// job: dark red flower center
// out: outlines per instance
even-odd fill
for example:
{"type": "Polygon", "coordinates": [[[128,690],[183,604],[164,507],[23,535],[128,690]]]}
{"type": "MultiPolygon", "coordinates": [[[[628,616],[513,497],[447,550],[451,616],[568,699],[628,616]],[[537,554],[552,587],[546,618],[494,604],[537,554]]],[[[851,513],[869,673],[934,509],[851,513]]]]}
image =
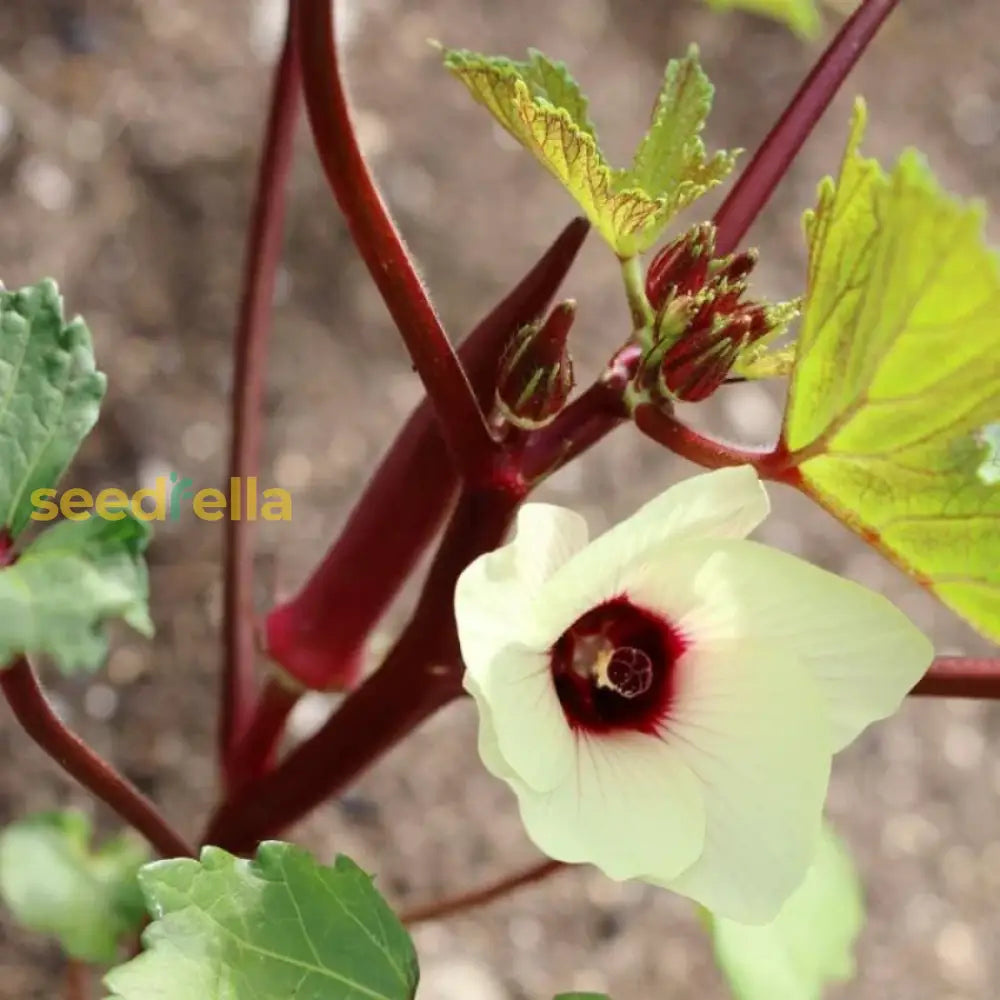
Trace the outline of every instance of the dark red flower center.
{"type": "Polygon", "coordinates": [[[687,645],[683,636],[663,618],[632,603],[625,597],[619,597],[593,608],[578,619],[564,632],[550,650],[550,665],[556,690],[568,722],[573,729],[593,733],[606,733],[614,730],[629,729],[652,734],[669,714],[674,692],[674,667],[687,645]]]}

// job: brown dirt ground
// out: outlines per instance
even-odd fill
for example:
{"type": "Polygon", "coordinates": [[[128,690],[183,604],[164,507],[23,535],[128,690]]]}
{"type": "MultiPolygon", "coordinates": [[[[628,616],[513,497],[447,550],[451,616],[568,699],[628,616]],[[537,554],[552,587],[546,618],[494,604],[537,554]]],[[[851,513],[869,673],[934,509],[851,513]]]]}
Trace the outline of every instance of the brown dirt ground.
{"type": "MultiPolygon", "coordinates": [[[[6,0],[0,7],[0,267],[8,287],[51,274],[61,280],[70,308],[88,317],[111,388],[101,423],[73,472],[74,485],[131,487],[174,468],[207,485],[221,478],[230,338],[245,217],[266,90],[270,1],[236,5],[222,0],[6,0]]],[[[665,60],[696,39],[719,90],[710,139],[753,149],[816,53],[773,25],[666,0],[557,0],[544,4],[457,0],[371,0],[350,7],[349,75],[364,143],[450,330],[464,331],[526,267],[572,212],[552,181],[500,136],[438,65],[426,38],[515,55],[531,44],[569,62],[589,93],[606,146],[621,161],[636,140],[665,60]]],[[[860,945],[858,980],[830,995],[859,1000],[989,1000],[1000,977],[1000,765],[1000,709],[981,704],[915,702],[864,736],[837,764],[829,811],[854,851],[867,888],[871,918],[860,945]]],[[[302,133],[270,370],[265,478],[294,491],[294,521],[258,531],[260,602],[297,585],[345,516],[372,462],[420,393],[397,338],[345,235],[302,133]]],[[[425,971],[421,1000],[545,1000],[560,988],[606,989],[618,1000],[709,998],[727,995],[688,904],[663,891],[613,883],[582,867],[476,913],[416,932],[425,971]]],[[[993,0],[907,0],[886,28],[751,235],[764,252],[760,290],[776,296],[801,289],[803,258],[798,219],[821,175],[836,166],[852,94],[865,93],[872,107],[868,150],[888,159],[907,143],[923,149],[949,188],[1000,203],[1000,55],[993,0]]],[[[188,832],[195,833],[214,792],[212,749],[219,607],[218,527],[191,519],[162,526],[149,553],[158,637],[151,645],[121,633],[105,671],[92,678],[52,682],[59,710],[188,832]]],[[[420,900],[498,875],[536,857],[519,826],[510,796],[477,763],[471,705],[448,709],[372,770],[344,800],[326,805],[297,833],[324,857],[343,850],[374,871],[392,901],[420,900]]],[[[801,498],[780,494],[763,538],[891,594],[947,651],[985,648],[955,618],[801,498]]],[[[619,517],[689,469],[625,428],[545,487],[546,498],[579,506],[598,525],[619,517]]],[[[90,803],[0,715],[0,823],[38,808],[90,803]]],[[[624,316],[615,269],[593,239],[566,287],[580,301],[578,352],[584,377],[620,338],[624,316]]],[[[54,996],[61,963],[55,948],[0,916],[0,996],[22,1000],[54,996]]],[[[775,391],[734,387],[700,412],[708,426],[755,443],[773,434],[781,403],[775,391]]]]}

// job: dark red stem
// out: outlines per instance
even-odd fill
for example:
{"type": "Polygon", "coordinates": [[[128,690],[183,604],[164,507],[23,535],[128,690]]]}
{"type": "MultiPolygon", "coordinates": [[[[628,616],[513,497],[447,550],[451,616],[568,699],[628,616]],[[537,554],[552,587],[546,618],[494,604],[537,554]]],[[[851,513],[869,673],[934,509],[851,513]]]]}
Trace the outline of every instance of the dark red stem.
{"type": "Polygon", "coordinates": [[[717,228],[716,252],[721,257],[735,250],[775,189],[846,77],[875,35],[884,20],[897,4],[899,0],[863,0],[850,18],[846,21],[809,74],[778,121],[766,137],[713,218],[717,228]]]}
{"type": "Polygon", "coordinates": [[[334,33],[334,5],[328,0],[295,0],[292,7],[301,50],[305,99],[319,157],[355,243],[400,332],[441,424],[442,434],[461,472],[473,482],[479,482],[488,471],[497,448],[473,391],[370,174],[353,129],[339,68],[334,33]]]}
{"type": "Polygon", "coordinates": [[[621,352],[611,362],[605,377],[595,382],[559,414],[552,423],[528,436],[517,460],[525,482],[534,485],[582,453],[629,418],[623,395],[629,377],[634,351],[630,346],[621,352]]]}
{"type": "Polygon", "coordinates": [[[940,656],[935,659],[927,673],[918,683],[910,693],[915,696],[932,696],[1000,700],[1000,659],[940,656]]]}
{"type": "MultiPolygon", "coordinates": [[[[350,688],[355,681],[362,648],[370,632],[437,533],[457,495],[460,482],[427,399],[413,412],[361,495],[336,542],[297,595],[271,612],[266,623],[267,652],[299,684],[315,689],[350,688]]],[[[570,223],[520,282],[467,337],[458,351],[483,408],[492,402],[498,359],[511,336],[522,326],[538,318],[551,302],[576,256],[590,226],[581,218],[570,223]]]]}
{"type": "Polygon", "coordinates": [[[65,973],[65,1000],[91,1000],[91,971],[89,966],[82,961],[72,958],[67,958],[65,973]]]}
{"type": "Polygon", "coordinates": [[[713,469],[747,464],[753,466],[763,478],[774,479],[780,478],[769,466],[770,452],[741,448],[699,433],[683,423],[673,414],[662,410],[651,404],[642,404],[636,407],[633,418],[638,428],[646,435],[682,457],[706,468],[713,469]]]}
{"type": "Polygon", "coordinates": [[[144,836],[163,857],[196,856],[194,850],[172,829],[153,804],[63,724],[49,704],[28,661],[22,656],[0,671],[0,687],[16,719],[33,741],[67,773],[113,810],[122,819],[144,836]]]}
{"type": "MultiPolygon", "coordinates": [[[[299,107],[300,75],[293,30],[289,19],[283,51],[276,68],[244,262],[243,289],[234,341],[234,368],[231,407],[232,440],[230,448],[227,489],[233,477],[245,480],[258,475],[262,430],[261,411],[270,318],[277,266],[281,255],[286,202],[285,187],[293,156],[293,142],[299,107]]],[[[252,522],[246,519],[224,518],[223,670],[219,728],[220,758],[224,771],[248,721],[254,694],[254,664],[256,645],[254,628],[252,522]]]]}
{"type": "Polygon", "coordinates": [[[464,494],[458,503],[431,566],[414,614],[382,666],[348,697],[323,727],[286,757],[275,770],[229,798],[211,821],[203,841],[236,852],[251,852],[258,842],[293,824],[327,798],[338,793],[385,752],[439,708],[460,694],[462,672],[452,606],[455,581],[468,563],[500,542],[521,497],[505,492],[474,492],[464,494]]]}
{"type": "Polygon", "coordinates": [[[237,790],[272,769],[280,741],[284,733],[288,718],[299,700],[302,690],[286,677],[272,676],[264,685],[255,707],[251,721],[233,757],[230,769],[230,789],[237,790]]]}
{"type": "Polygon", "coordinates": [[[521,888],[541,881],[553,874],[566,868],[563,862],[547,859],[526,869],[505,877],[488,885],[451,897],[403,911],[399,918],[404,924],[410,925],[431,920],[442,919],[458,913],[488,904],[521,888]]]}

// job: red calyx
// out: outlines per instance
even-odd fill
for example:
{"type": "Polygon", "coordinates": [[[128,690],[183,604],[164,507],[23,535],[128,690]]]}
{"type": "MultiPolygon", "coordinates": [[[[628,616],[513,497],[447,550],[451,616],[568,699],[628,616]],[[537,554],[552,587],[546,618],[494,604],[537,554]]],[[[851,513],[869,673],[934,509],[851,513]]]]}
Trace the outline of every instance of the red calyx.
{"type": "Polygon", "coordinates": [[[511,424],[526,429],[541,427],[550,422],[564,407],[574,384],[572,360],[568,350],[568,336],[575,316],[576,304],[570,299],[556,305],[543,323],[522,327],[509,343],[500,360],[496,389],[496,405],[503,417],[511,424]]]}
{"type": "Polygon", "coordinates": [[[671,400],[700,401],[713,393],[725,380],[740,351],[772,330],[765,306],[742,300],[758,255],[752,250],[719,259],[714,259],[715,229],[710,223],[699,224],[661,250],[652,261],[647,271],[646,292],[651,304],[657,309],[656,333],[660,341],[648,355],[645,385],[654,380],[650,366],[655,366],[655,380],[659,392],[671,400]]]}
{"type": "Polygon", "coordinates": [[[701,223],[659,251],[650,262],[646,277],[646,294],[651,305],[658,310],[669,300],[681,295],[689,295],[699,290],[704,284],[714,252],[715,240],[715,229],[711,223],[701,223]]]}

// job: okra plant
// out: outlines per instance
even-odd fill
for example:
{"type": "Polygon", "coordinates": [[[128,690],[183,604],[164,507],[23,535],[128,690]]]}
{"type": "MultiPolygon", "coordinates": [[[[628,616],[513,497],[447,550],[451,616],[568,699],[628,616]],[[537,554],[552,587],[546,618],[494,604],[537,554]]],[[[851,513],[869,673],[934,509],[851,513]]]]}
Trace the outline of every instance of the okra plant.
{"type": "MultiPolygon", "coordinates": [[[[97,420],[105,385],[85,322],[67,319],[54,281],[0,292],[0,684],[12,716],[55,762],[122,818],[122,835],[95,846],[88,821],[70,810],[25,817],[0,833],[0,894],[20,922],[57,938],[70,961],[69,1000],[85,997],[92,967],[114,1000],[356,1000],[405,1000],[418,994],[418,959],[405,925],[484,903],[570,864],[593,864],[612,880],[639,879],[692,899],[711,937],[717,961],[740,1000],[818,997],[826,983],[853,975],[852,947],[863,922],[861,889],[845,849],[822,816],[834,755],[911,695],[1000,698],[1000,660],[934,656],[930,642],[886,597],[750,539],[777,488],[801,491],[994,642],[1000,632],[1000,269],[983,236],[983,208],[947,193],[915,150],[886,167],[863,154],[867,112],[861,97],[844,129],[844,152],[803,216],[808,268],[797,300],[764,302],[750,286],[760,249],[744,245],[744,235],[896,0],[862,0],[754,155],[707,150],[701,134],[715,93],[693,44],[669,63],[646,131],[628,167],[609,164],[580,89],[565,66],[534,50],[521,60],[441,47],[442,66],[577,201],[580,211],[523,279],[453,348],[360,153],[341,79],[331,0],[292,0],[267,123],[235,340],[230,484],[253,479],[258,465],[265,350],[296,118],[303,103],[329,186],[427,392],[369,478],[347,522],[302,589],[256,624],[250,611],[253,561],[246,519],[227,518],[218,754],[221,794],[198,842],[187,842],[152,803],[68,729],[46,700],[33,664],[42,660],[65,672],[100,670],[111,618],[152,636],[147,604],[147,512],[123,495],[91,512],[62,501],[59,522],[39,527],[63,473],[97,420]],[[528,835],[546,857],[535,868],[395,916],[369,875],[344,856],[320,861],[278,836],[353,780],[436,711],[466,694],[476,703],[481,763],[510,789],[528,835]],[[576,512],[528,500],[534,487],[610,433],[640,433],[707,470],[680,482],[596,539],[576,512]],[[604,243],[623,284],[622,329],[609,333],[607,363],[592,385],[576,388],[571,353],[576,303],[556,297],[587,234],[604,243]],[[787,407],[776,442],[761,451],[705,436],[681,420],[676,404],[700,402],[737,381],[787,379],[787,407]],[[374,671],[361,670],[373,628],[429,550],[433,552],[411,617],[374,671]],[[319,730],[282,756],[277,753],[292,708],[310,690],[346,693],[319,730]],[[729,192],[712,218],[698,216],[699,198],[723,183],[729,192]],[[682,208],[700,221],[678,229],[682,208]]],[[[781,12],[803,34],[816,27],[811,4],[754,2],[781,12]]]]}

